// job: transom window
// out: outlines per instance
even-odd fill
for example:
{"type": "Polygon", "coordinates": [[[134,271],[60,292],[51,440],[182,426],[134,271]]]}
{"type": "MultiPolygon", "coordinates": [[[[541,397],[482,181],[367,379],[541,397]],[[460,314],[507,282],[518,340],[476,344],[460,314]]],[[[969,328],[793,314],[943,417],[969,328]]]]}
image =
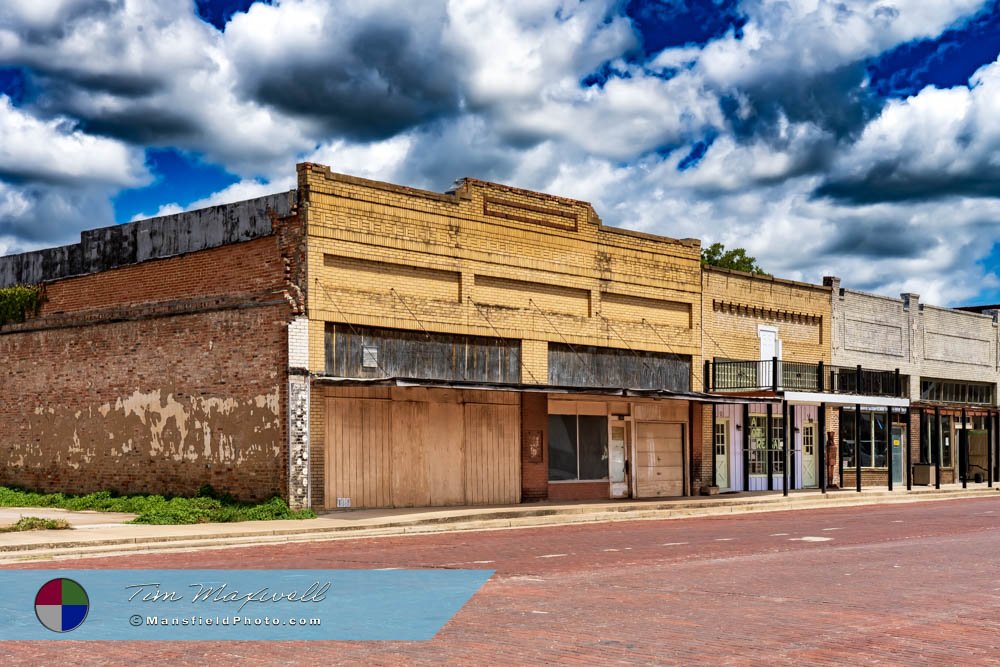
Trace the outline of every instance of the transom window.
{"type": "Polygon", "coordinates": [[[921,400],[954,403],[963,403],[993,405],[993,385],[986,383],[961,382],[933,379],[921,379],[921,400]]]}

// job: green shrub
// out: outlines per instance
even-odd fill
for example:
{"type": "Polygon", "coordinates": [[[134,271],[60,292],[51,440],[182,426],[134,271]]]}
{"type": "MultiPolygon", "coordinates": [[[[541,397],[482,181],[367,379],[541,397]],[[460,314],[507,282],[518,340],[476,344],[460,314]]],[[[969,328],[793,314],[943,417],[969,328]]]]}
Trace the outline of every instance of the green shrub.
{"type": "Polygon", "coordinates": [[[29,314],[37,315],[44,300],[44,293],[38,285],[15,285],[0,289],[0,327],[10,322],[22,322],[29,314]]]}
{"type": "Polygon", "coordinates": [[[199,495],[193,498],[181,497],[166,498],[158,495],[143,495],[119,496],[108,491],[102,491],[84,495],[44,494],[0,486],[0,506],[11,507],[54,507],[78,511],[89,510],[129,513],[138,515],[132,523],[168,525],[219,522],[233,522],[284,519],[306,519],[315,517],[315,513],[309,509],[292,511],[279,496],[260,503],[248,503],[238,501],[228,494],[219,494],[207,484],[199,490],[199,495]]]}
{"type": "Polygon", "coordinates": [[[60,519],[49,519],[37,517],[26,516],[19,519],[15,524],[7,526],[0,527],[0,532],[15,532],[35,530],[63,530],[72,529],[72,527],[66,520],[60,519]]]}

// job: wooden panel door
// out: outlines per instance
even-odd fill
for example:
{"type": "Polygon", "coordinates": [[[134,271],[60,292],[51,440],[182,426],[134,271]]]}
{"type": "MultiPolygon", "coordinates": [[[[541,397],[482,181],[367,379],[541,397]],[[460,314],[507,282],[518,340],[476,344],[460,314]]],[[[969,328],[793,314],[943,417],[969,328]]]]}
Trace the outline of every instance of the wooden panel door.
{"type": "Polygon", "coordinates": [[[818,487],[817,467],[818,459],[816,449],[821,443],[817,443],[816,438],[816,428],[815,424],[806,424],[801,427],[802,457],[802,482],[801,486],[805,488],[814,488],[818,487]]]}
{"type": "Polygon", "coordinates": [[[463,471],[463,419],[461,403],[417,401],[392,401],[392,502],[395,507],[458,505],[465,503],[463,471]]]}
{"type": "Polygon", "coordinates": [[[520,415],[519,407],[514,405],[482,404],[465,404],[465,496],[467,504],[507,504],[520,502],[520,415]]]}
{"type": "Polygon", "coordinates": [[[667,423],[639,422],[636,425],[635,448],[636,454],[635,458],[636,492],[637,497],[659,497],[684,495],[684,462],[683,458],[684,436],[684,425],[667,423]]]}
{"type": "Polygon", "coordinates": [[[392,507],[391,486],[391,458],[389,420],[390,416],[389,401],[348,398],[326,398],[325,453],[326,457],[325,504],[328,509],[338,508],[338,498],[353,508],[392,507]]]}

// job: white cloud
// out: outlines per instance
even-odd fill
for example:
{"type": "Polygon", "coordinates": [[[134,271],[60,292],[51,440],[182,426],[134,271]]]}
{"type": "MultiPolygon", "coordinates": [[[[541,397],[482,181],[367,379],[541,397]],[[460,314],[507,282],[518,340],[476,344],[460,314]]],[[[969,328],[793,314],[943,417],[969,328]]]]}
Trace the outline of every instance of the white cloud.
{"type": "Polygon", "coordinates": [[[142,151],[113,140],[92,136],[75,129],[72,122],[66,119],[41,120],[12,106],[9,97],[0,95],[0,136],[4,137],[0,145],[0,173],[17,180],[34,179],[43,181],[110,184],[125,187],[134,187],[148,182],[149,176],[144,166],[142,151]]]}
{"type": "MultiPolygon", "coordinates": [[[[0,171],[14,170],[0,186],[0,251],[65,240],[82,227],[111,223],[110,194],[145,181],[141,146],[170,146],[195,153],[239,176],[241,180],[186,207],[194,208],[244,199],[295,187],[295,161],[316,161],[345,173],[442,190],[458,177],[473,176],[590,200],[605,221],[651,232],[747,247],[770,270],[788,277],[817,280],[825,273],[838,273],[851,286],[894,293],[906,288],[933,302],[965,299],[998,279],[975,263],[990,251],[1000,217],[1000,205],[989,189],[1000,177],[1000,127],[992,120],[1000,103],[1000,64],[979,71],[971,89],[929,90],[882,107],[868,99],[861,61],[909,40],[934,36],[983,7],[983,0],[745,0],[743,38],[730,33],[703,45],[666,49],[646,63],[635,61],[639,38],[615,0],[448,0],[416,2],[397,0],[284,0],[236,14],[221,33],[197,18],[191,0],[12,0],[0,6],[0,65],[25,65],[38,75],[39,98],[21,109],[0,103],[0,171]],[[677,171],[694,141],[713,141],[697,165],[677,171]],[[582,86],[580,81],[600,68],[608,77],[598,85],[582,86]],[[887,173],[902,185],[894,192],[874,176],[887,173]],[[927,190],[922,199],[905,189],[927,190]]],[[[158,215],[181,210],[177,203],[160,204],[158,215]]]]}

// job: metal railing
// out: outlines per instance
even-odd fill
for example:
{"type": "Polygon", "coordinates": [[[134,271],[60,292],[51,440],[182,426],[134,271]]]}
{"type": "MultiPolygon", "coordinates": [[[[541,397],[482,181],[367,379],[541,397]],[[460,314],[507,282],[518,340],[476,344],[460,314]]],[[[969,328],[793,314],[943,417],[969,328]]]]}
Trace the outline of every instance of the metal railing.
{"type": "Polygon", "coordinates": [[[905,384],[901,380],[898,369],[891,371],[868,369],[858,366],[852,367],[827,365],[821,362],[815,364],[785,361],[775,358],[768,360],[727,360],[705,361],[705,391],[777,391],[782,390],[839,393],[898,397],[905,396],[905,384]]]}

